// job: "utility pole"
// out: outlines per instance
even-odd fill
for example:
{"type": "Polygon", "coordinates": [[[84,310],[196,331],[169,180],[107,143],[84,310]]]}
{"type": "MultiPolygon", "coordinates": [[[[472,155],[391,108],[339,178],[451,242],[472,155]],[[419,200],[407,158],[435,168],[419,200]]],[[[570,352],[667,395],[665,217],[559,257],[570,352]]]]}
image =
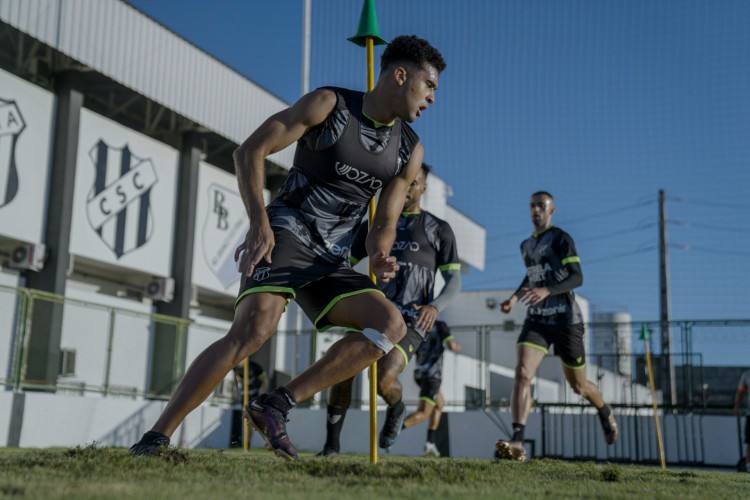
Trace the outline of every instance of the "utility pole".
{"type": "Polygon", "coordinates": [[[310,52],[311,36],[311,4],[312,0],[303,0],[303,19],[302,50],[302,56],[301,95],[306,95],[309,91],[310,52]]]}
{"type": "Polygon", "coordinates": [[[659,263],[660,297],[661,345],[663,369],[665,378],[665,383],[662,388],[664,392],[664,402],[676,406],[677,398],[676,383],[672,349],[672,343],[670,323],[671,316],[670,311],[670,301],[668,271],[667,236],[666,225],[665,190],[659,190],[659,218],[658,222],[659,232],[659,263]]]}

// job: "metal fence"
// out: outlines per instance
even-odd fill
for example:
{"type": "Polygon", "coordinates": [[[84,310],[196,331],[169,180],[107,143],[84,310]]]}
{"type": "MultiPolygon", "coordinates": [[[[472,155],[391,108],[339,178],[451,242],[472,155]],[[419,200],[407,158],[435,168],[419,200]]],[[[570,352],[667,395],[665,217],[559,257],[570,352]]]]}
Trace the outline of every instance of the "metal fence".
{"type": "MultiPolygon", "coordinates": [[[[128,397],[168,398],[174,385],[182,376],[185,366],[184,358],[195,355],[225,332],[221,329],[200,325],[178,318],[123,309],[21,288],[0,287],[0,385],[12,390],[41,390],[82,394],[100,394],[105,396],[128,397]],[[60,343],[58,376],[55,381],[42,380],[31,374],[29,368],[34,356],[30,340],[33,334],[48,334],[52,324],[59,328],[60,343]],[[168,388],[150,387],[151,370],[150,353],[156,336],[173,335],[175,339],[175,358],[168,388]],[[55,324],[49,320],[59,314],[62,320],[55,324]]],[[[220,390],[216,397],[223,396],[220,390]]]]}
{"type": "MultiPolygon", "coordinates": [[[[186,365],[204,348],[224,334],[226,330],[171,317],[123,309],[21,288],[0,287],[0,384],[13,389],[41,389],[131,397],[168,397],[171,387],[150,388],[150,353],[157,335],[173,335],[176,340],[171,386],[182,376],[186,365]],[[28,372],[30,352],[29,337],[39,330],[50,327],[49,316],[61,314],[59,378],[53,383],[33,379],[28,372]]],[[[645,369],[644,342],[649,342],[652,355],[658,403],[677,407],[725,410],[731,407],[738,377],[750,364],[750,320],[676,321],[664,326],[659,322],[586,325],[587,345],[592,347],[587,357],[587,376],[598,385],[608,402],[618,405],[643,405],[651,402],[645,369]],[[672,337],[669,345],[662,341],[668,333],[672,337]],[[644,330],[648,335],[645,341],[641,337],[644,330]]],[[[445,351],[442,390],[448,406],[456,408],[501,408],[508,405],[512,388],[515,363],[515,344],[522,325],[508,323],[501,325],[453,326],[450,331],[462,349],[457,353],[445,351]]],[[[311,330],[279,331],[276,335],[276,383],[281,384],[299,374],[323,354],[344,332],[335,329],[320,335],[311,330]]],[[[551,404],[580,404],[581,398],[568,389],[558,361],[550,355],[543,363],[533,384],[533,395],[536,402],[551,404]]],[[[413,361],[401,377],[406,402],[417,402],[418,388],[412,379],[413,361]]],[[[355,389],[355,403],[368,400],[365,391],[355,389]]],[[[228,397],[225,391],[218,391],[216,397],[228,397]]]]}

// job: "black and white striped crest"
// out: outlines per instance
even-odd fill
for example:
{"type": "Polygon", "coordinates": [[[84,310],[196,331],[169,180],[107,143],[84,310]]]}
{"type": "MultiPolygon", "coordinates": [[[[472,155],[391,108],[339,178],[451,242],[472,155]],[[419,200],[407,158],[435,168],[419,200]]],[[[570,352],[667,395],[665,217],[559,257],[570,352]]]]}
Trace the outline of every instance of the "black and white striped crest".
{"type": "Polygon", "coordinates": [[[18,169],[16,163],[16,146],[18,139],[25,127],[25,122],[15,101],[0,99],[0,208],[10,203],[15,197],[18,191],[19,185],[18,169]]]}
{"type": "Polygon", "coordinates": [[[135,156],[126,144],[123,148],[112,148],[101,139],[92,147],[89,154],[96,171],[93,185],[87,197],[87,216],[90,224],[104,242],[115,254],[118,259],[124,255],[144,245],[153,233],[153,218],[151,212],[151,188],[158,182],[152,160],[135,156]]]}

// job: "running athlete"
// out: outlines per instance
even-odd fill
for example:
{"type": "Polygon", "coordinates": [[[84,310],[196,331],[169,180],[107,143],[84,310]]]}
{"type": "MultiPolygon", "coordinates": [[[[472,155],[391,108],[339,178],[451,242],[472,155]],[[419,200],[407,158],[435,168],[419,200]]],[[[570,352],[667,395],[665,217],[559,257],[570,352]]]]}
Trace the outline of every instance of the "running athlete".
{"type": "MultiPolygon", "coordinates": [[[[423,163],[421,171],[408,189],[402,214],[397,223],[397,235],[391,253],[397,259],[399,270],[395,278],[379,285],[379,289],[399,310],[404,318],[407,328],[407,333],[391,352],[378,360],[377,381],[378,394],[388,403],[385,421],[379,436],[379,446],[386,449],[394,444],[400,432],[405,413],[405,406],[402,400],[402,386],[397,377],[404,369],[434,323],[438,313],[460,292],[461,284],[460,266],[454,234],[448,223],[421,209],[420,200],[426,188],[426,180],[431,168],[423,163]],[[435,278],[438,269],[446,283],[438,297],[432,298],[435,278]]],[[[332,387],[328,400],[327,415],[327,438],[321,456],[331,456],[340,452],[340,435],[346,413],[351,401],[352,377],[332,387]]],[[[351,259],[354,263],[366,255],[365,240],[367,228],[364,223],[360,228],[353,246],[351,259]]]]}
{"type": "Polygon", "coordinates": [[[521,251],[526,267],[526,277],[510,298],[502,303],[501,310],[507,314],[520,299],[528,308],[527,316],[517,343],[517,362],[511,401],[513,435],[510,441],[499,440],[496,445],[496,456],[521,461],[526,459],[524,444],[524,432],[530,408],[530,388],[532,380],[550,346],[554,344],[556,355],[561,358],[565,377],[574,392],[583,396],[597,409],[607,445],[615,443],[618,436],[618,428],[610,408],[604,401],[596,385],[586,379],[583,319],[572,290],[583,284],[583,273],[573,240],[567,233],[553,226],[551,220],[556,208],[552,195],[542,190],[531,195],[530,212],[534,228],[532,236],[521,243],[521,251]]]}
{"type": "Polygon", "coordinates": [[[377,213],[365,243],[376,279],[386,282],[395,277],[399,265],[389,254],[396,235],[396,225],[408,188],[420,170],[424,149],[410,126],[433,102],[440,72],[446,67],[441,54],[426,41],[414,36],[399,36],[388,45],[381,56],[381,72],[374,89],[368,93],[336,88],[321,88],[302,97],[295,105],[268,118],[234,153],[239,189],[251,223],[245,242],[234,253],[244,274],[229,334],[208,347],[193,361],[155,425],[130,449],[133,455],[150,455],[169,443],[169,438],[188,413],[202,403],[231,368],[258,350],[273,333],[288,302],[294,298],[320,331],[335,325],[357,329],[362,333],[348,335],[329,348],[327,354],[290,382],[252,400],[245,410],[250,421],[280,458],[296,460],[297,451],[286,433],[287,414],[295,404],[336,383],[348,379],[389,352],[407,331],[398,309],[363,275],[351,269],[348,259],[351,243],[374,195],[380,191],[377,213]],[[262,194],[265,158],[297,141],[294,164],[278,196],[264,209],[262,194]]]}
{"type": "Polygon", "coordinates": [[[735,396],[733,414],[739,418],[742,399],[747,398],[746,408],[745,435],[746,453],[743,473],[744,472],[750,472],[750,396],[748,396],[748,389],[750,386],[750,369],[742,373],[735,396]]]}
{"type": "Polygon", "coordinates": [[[408,428],[419,424],[429,419],[427,438],[424,449],[426,455],[440,456],[435,440],[435,432],[438,428],[444,405],[444,399],[440,389],[442,378],[442,368],[443,354],[446,347],[453,352],[458,352],[462,346],[454,340],[446,323],[442,321],[436,321],[434,328],[430,330],[426,339],[417,352],[417,366],[414,373],[415,382],[420,386],[420,397],[417,411],[406,417],[402,428],[408,428]]]}

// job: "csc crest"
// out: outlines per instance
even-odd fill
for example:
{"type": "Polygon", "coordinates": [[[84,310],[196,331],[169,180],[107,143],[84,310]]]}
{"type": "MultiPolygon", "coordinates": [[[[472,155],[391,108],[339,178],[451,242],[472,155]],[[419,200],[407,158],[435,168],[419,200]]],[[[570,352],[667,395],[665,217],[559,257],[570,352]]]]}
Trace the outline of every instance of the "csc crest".
{"type": "Polygon", "coordinates": [[[127,145],[122,148],[113,148],[100,139],[90,151],[89,156],[95,168],[94,184],[88,194],[86,205],[87,218],[91,227],[118,258],[144,245],[150,238],[153,232],[153,217],[151,211],[151,189],[157,182],[156,173],[151,159],[140,158],[133,154],[127,145]]]}

